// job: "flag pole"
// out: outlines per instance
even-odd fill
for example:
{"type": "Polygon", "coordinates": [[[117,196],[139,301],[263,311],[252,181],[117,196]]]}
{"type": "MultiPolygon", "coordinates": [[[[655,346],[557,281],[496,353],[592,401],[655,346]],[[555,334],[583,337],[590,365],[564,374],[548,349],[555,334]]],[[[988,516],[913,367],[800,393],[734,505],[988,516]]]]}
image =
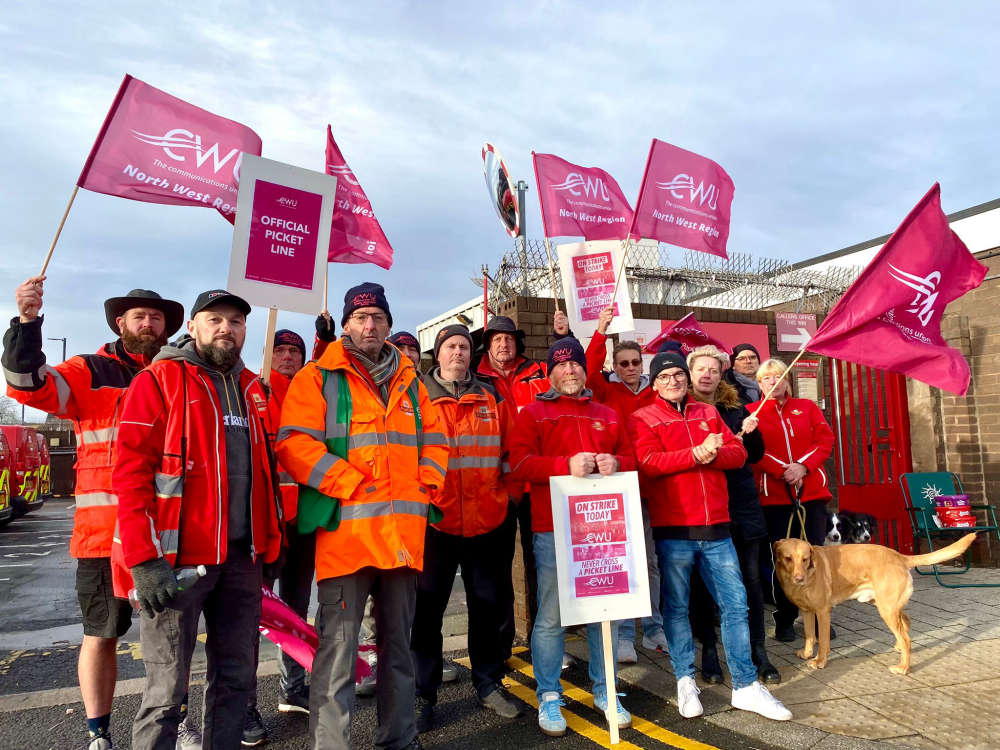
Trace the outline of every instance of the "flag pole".
{"type": "Polygon", "coordinates": [[[782,374],[770,389],[762,400],[757,408],[750,416],[755,418],[764,405],[771,397],[777,387],[787,376],[792,370],[794,366],[806,351],[805,344],[799,351],[795,357],[782,374]]]}
{"type": "Polygon", "coordinates": [[[52,256],[55,247],[58,241],[69,213],[79,189],[79,185],[75,185],[67,205],[49,249],[43,263],[39,276],[44,276],[52,256]]]}
{"type": "Polygon", "coordinates": [[[549,238],[546,234],[544,237],[544,242],[548,263],[548,267],[552,292],[555,305],[557,311],[559,310],[558,297],[554,272],[553,260],[552,258],[549,238]]]}
{"type": "Polygon", "coordinates": [[[265,337],[265,345],[263,357],[262,369],[260,379],[265,385],[269,385],[272,359],[273,359],[273,347],[278,311],[276,307],[271,307],[269,309],[265,337]]]}
{"type": "Polygon", "coordinates": [[[652,140],[640,187],[629,228],[623,241],[623,255],[621,264],[616,278],[615,285],[611,300],[611,304],[613,307],[617,295],[617,291],[621,278],[625,271],[628,254],[630,246],[630,239],[634,229],[647,176],[656,139],[652,140]]]}

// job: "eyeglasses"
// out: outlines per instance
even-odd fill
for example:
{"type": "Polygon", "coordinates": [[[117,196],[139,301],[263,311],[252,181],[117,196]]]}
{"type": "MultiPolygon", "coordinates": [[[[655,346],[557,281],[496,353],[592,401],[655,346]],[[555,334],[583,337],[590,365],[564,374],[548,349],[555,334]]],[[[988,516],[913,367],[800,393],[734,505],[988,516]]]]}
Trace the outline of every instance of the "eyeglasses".
{"type": "Polygon", "coordinates": [[[760,358],[755,355],[749,355],[745,356],[741,355],[741,356],[736,357],[734,361],[741,362],[756,361],[760,358]]]}
{"type": "Polygon", "coordinates": [[[377,313],[373,314],[367,313],[355,313],[350,316],[350,320],[359,325],[364,326],[371,319],[376,326],[379,326],[387,323],[388,321],[387,315],[383,313],[377,313]]]}
{"type": "Polygon", "coordinates": [[[658,382],[663,382],[665,383],[670,381],[679,382],[686,380],[687,376],[685,372],[683,370],[673,373],[662,373],[658,374],[655,380],[658,382]]]}
{"type": "Polygon", "coordinates": [[[641,359],[632,359],[630,360],[621,360],[617,362],[616,366],[625,367],[639,367],[643,364],[641,359]]]}

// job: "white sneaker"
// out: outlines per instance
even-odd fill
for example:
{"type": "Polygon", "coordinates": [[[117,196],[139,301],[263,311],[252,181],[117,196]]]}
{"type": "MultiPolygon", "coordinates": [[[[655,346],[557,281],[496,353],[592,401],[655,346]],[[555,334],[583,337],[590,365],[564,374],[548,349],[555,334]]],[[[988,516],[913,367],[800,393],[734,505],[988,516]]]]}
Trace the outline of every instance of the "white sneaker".
{"type": "Polygon", "coordinates": [[[202,736],[199,729],[189,717],[186,717],[178,726],[178,731],[175,746],[176,750],[202,750],[202,736]]]}
{"type": "Polygon", "coordinates": [[[668,654],[668,645],[664,631],[659,631],[651,636],[643,635],[642,644],[642,648],[649,650],[653,650],[668,654]]]}
{"type": "Polygon", "coordinates": [[[757,713],[767,718],[778,721],[786,721],[792,719],[792,713],[757,680],[747,686],[733,691],[731,701],[732,707],[757,713]]]}
{"type": "Polygon", "coordinates": [[[544,693],[539,704],[538,722],[541,731],[548,736],[560,737],[566,735],[567,724],[560,708],[564,704],[561,695],[555,691],[544,693]]]}
{"type": "Polygon", "coordinates": [[[629,640],[619,640],[616,649],[616,661],[621,664],[634,664],[638,662],[635,646],[633,642],[629,640]]]}
{"type": "Polygon", "coordinates": [[[700,692],[693,677],[689,676],[678,679],[677,686],[677,702],[680,715],[685,718],[694,718],[703,715],[703,707],[698,696],[700,692]]]}

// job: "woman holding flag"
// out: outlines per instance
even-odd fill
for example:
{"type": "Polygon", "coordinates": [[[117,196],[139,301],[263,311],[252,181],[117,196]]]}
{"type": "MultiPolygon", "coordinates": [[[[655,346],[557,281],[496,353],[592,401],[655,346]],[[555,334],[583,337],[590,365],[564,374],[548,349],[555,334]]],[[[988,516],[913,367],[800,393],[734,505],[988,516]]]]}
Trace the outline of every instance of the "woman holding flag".
{"type": "MultiPolygon", "coordinates": [[[[763,457],[753,468],[771,542],[803,533],[811,544],[822,546],[826,531],[826,503],[832,497],[823,464],[832,453],[834,436],[817,405],[812,400],[792,397],[791,385],[785,376],[787,366],[779,360],[769,359],[759,367],[756,376],[762,392],[771,396],[748,405],[748,410],[757,416],[765,448],[763,457]],[[801,502],[803,511],[796,512],[796,502],[801,502]]],[[[784,643],[796,640],[793,625],[799,611],[772,582],[777,608],[775,612],[775,639],[784,643]]]]}

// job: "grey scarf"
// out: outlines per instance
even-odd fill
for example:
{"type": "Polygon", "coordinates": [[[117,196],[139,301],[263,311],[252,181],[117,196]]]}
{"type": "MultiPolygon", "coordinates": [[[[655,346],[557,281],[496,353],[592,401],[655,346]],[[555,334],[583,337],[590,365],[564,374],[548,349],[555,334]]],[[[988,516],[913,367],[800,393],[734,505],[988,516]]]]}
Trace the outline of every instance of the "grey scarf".
{"type": "Polygon", "coordinates": [[[367,371],[378,388],[384,403],[388,401],[388,383],[399,367],[401,354],[398,349],[388,344],[383,344],[382,348],[376,361],[370,359],[366,353],[356,346],[350,336],[346,335],[342,337],[343,346],[367,371]]]}
{"type": "Polygon", "coordinates": [[[734,378],[746,391],[748,396],[752,402],[761,399],[761,392],[760,387],[756,380],[733,370],[732,374],[734,378]]]}

